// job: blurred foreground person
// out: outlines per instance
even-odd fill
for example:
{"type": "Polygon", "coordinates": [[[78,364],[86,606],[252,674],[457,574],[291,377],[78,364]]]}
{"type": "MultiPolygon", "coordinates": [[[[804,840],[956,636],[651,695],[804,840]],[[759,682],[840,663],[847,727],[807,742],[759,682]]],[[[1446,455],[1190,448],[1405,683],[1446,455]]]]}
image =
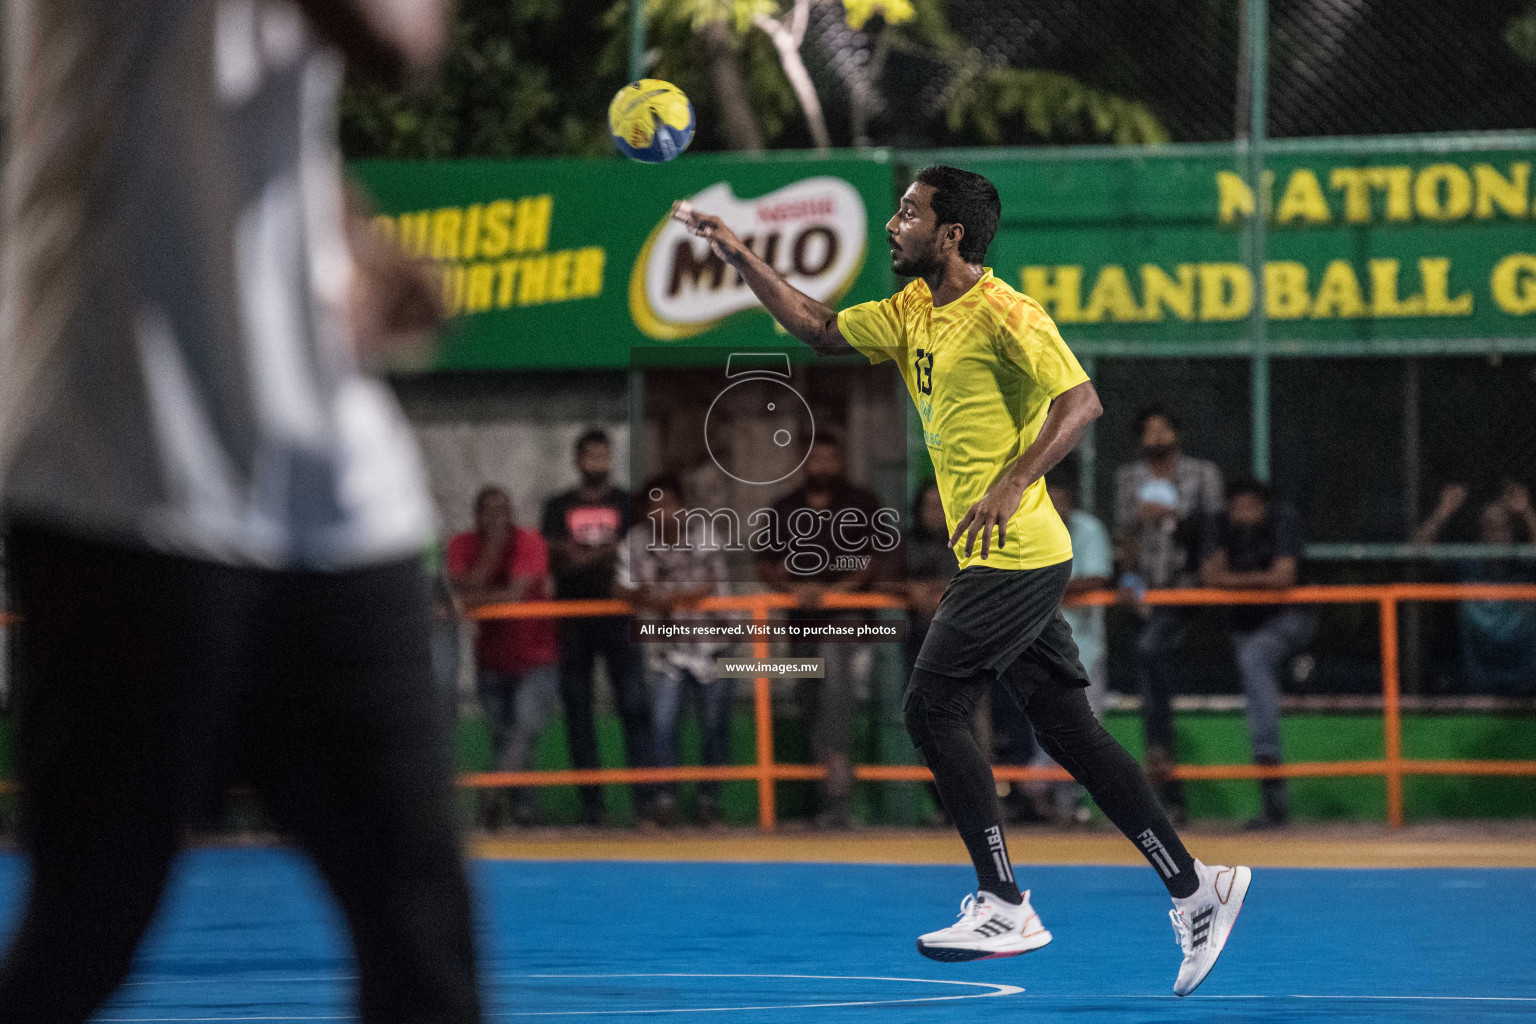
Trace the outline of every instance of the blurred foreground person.
{"type": "Polygon", "coordinates": [[[25,842],[32,861],[26,908],[0,976],[0,1023],[73,1024],[89,1019],[125,978],[186,831],[236,776],[251,781],[277,823],[311,854],[345,914],[356,951],[361,1021],[442,1024],[479,1021],[469,896],[451,811],[452,766],[429,665],[427,594],[420,560],[433,519],[410,433],[384,386],[361,373],[356,348],[431,331],[436,305],[422,278],[362,229],[348,234],[335,133],[342,54],[394,82],[429,70],[446,32],[441,1],[16,0],[7,6],[9,163],[5,173],[4,329],[0,352],[0,473],[17,626],[14,656],[25,842]]]}

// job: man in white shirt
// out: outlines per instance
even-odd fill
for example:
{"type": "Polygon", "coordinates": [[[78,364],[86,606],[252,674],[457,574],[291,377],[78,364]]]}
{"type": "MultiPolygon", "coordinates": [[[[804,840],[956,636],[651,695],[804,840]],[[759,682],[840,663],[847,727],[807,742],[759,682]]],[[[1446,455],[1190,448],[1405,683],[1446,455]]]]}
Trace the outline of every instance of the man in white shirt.
{"type": "Polygon", "coordinates": [[[341,904],[357,948],[362,1021],[462,1024],[479,1020],[467,889],[452,813],[452,767],[429,669],[427,599],[420,558],[433,518],[411,437],[386,388],[360,371],[356,347],[398,329],[399,279],[382,284],[368,240],[347,235],[335,121],[343,58],[397,81],[429,69],[446,33],[442,2],[374,0],[12,0],[6,11],[9,149],[4,188],[3,332],[0,336],[0,493],[15,610],[19,770],[32,871],[25,912],[0,975],[0,1024],[74,1024],[88,1019],[124,979],[184,834],[242,769],[281,828],[309,852],[341,904]]]}

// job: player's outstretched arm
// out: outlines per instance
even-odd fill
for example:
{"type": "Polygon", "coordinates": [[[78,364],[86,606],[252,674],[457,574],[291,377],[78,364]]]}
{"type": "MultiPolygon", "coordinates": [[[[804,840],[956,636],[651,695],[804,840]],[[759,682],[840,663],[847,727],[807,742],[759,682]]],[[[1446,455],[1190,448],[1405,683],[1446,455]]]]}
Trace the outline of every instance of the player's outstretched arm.
{"type": "Polygon", "coordinates": [[[979,532],[982,558],[988,557],[992,527],[997,527],[999,549],[1005,545],[1007,523],[1019,506],[1025,490],[1058,464],[1078,443],[1087,427],[1102,414],[1102,405],[1091,382],[1086,381],[1056,396],[1036,440],[1007,467],[982,498],[959,521],[949,541],[951,549],[965,536],[964,554],[969,557],[979,532]]]}
{"type": "Polygon", "coordinates": [[[687,203],[674,203],[673,216],[688,227],[690,233],[708,240],[717,256],[735,269],[768,311],[789,333],[821,354],[830,355],[846,354],[855,351],[838,330],[836,311],[794,287],[739,239],[718,217],[694,211],[687,203]]]}

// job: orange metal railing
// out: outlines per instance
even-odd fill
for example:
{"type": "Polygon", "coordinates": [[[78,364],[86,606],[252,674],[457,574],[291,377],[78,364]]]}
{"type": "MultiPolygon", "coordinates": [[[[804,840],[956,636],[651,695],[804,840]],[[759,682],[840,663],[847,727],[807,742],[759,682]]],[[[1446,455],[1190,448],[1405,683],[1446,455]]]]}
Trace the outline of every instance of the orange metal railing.
{"type": "MultiPolygon", "coordinates": [[[[1411,775],[1536,776],[1536,760],[1417,760],[1403,757],[1398,626],[1398,605],[1414,601],[1509,600],[1536,601],[1536,585],[1428,584],[1387,584],[1348,586],[1304,586],[1281,591],[1178,589],[1148,591],[1144,603],[1155,606],[1372,603],[1379,607],[1382,677],[1384,757],[1378,760],[1286,763],[1278,766],[1238,765],[1180,765],[1172,773],[1183,780],[1232,780],[1297,777],[1384,777],[1386,786],[1388,822],[1395,828],[1403,824],[1403,779],[1411,775]]],[[[756,780],[760,826],[767,831],[777,827],[773,785],[779,780],[811,780],[826,777],[824,766],[780,764],[774,760],[770,679],[753,679],[756,728],[756,762],[752,765],[710,768],[695,767],[474,773],[461,777],[465,786],[478,787],[756,780]]],[[[632,609],[622,601],[549,601],[485,605],[470,611],[476,619],[559,617],[626,614],[632,609]]],[[[794,599],[785,594],[761,593],[705,599],[697,610],[748,612],[756,623],[766,623],[773,612],[795,607],[794,599]]],[[[872,781],[926,781],[932,777],[925,767],[906,765],[860,765],[855,768],[856,779],[872,781]]],[[[821,606],[831,610],[905,607],[901,601],[881,594],[827,594],[821,606]]],[[[1064,780],[1070,778],[1063,770],[997,765],[993,773],[1003,781],[1064,780]]],[[[1115,604],[1119,597],[1112,591],[1099,591],[1069,598],[1068,605],[1084,606],[1115,604]]],[[[769,643],[762,639],[753,643],[753,657],[768,657],[769,643]]]]}
{"type": "MultiPolygon", "coordinates": [[[[1172,770],[1175,777],[1186,780],[1237,780],[1282,777],[1384,777],[1386,786],[1388,821],[1394,828],[1403,825],[1403,779],[1411,775],[1536,776],[1536,760],[1422,760],[1403,757],[1398,627],[1398,606],[1404,602],[1483,600],[1536,601],[1536,585],[1432,584],[1385,584],[1349,586],[1304,586],[1281,591],[1247,591],[1180,589],[1148,591],[1144,603],[1155,606],[1372,603],[1379,608],[1382,677],[1384,756],[1379,760],[1286,763],[1278,766],[1238,765],[1181,765],[1172,770]]],[[[826,770],[821,765],[779,764],[774,759],[771,685],[767,676],[754,679],[756,758],[752,766],[643,768],[472,773],[461,776],[461,785],[479,788],[713,781],[756,781],[760,825],[765,831],[776,828],[775,782],[825,778],[826,770]]],[[[574,617],[628,614],[631,606],[618,600],[508,602],[481,606],[468,613],[475,619],[574,617]]],[[[797,606],[787,594],[762,593],[705,599],[697,610],[747,612],[755,623],[766,623],[773,613],[797,606]]],[[[904,608],[903,602],[885,594],[825,594],[822,606],[829,610],[904,608]]],[[[925,767],[905,765],[860,765],[855,768],[856,779],[872,781],[926,781],[932,777],[925,767]]],[[[1064,780],[1070,777],[1063,770],[997,765],[993,773],[1003,781],[1064,780]]],[[[1079,606],[1110,605],[1119,599],[1111,590],[1074,596],[1067,604],[1079,606]]],[[[761,639],[754,641],[752,657],[768,657],[770,643],[761,639]]],[[[13,787],[0,783],[0,793],[13,787]]]]}

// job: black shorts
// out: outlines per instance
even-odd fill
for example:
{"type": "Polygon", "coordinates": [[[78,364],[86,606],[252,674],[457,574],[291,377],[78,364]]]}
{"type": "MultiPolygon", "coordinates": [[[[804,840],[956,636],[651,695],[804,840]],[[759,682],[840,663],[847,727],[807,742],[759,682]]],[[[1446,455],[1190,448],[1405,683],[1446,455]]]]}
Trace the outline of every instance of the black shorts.
{"type": "Polygon", "coordinates": [[[947,586],[915,663],[920,669],[943,675],[967,678],[987,671],[1000,676],[1011,669],[1020,682],[1054,681],[1062,685],[1085,686],[1089,683],[1070,629],[1060,610],[1073,565],[1070,560],[1052,566],[1021,570],[973,566],[960,571],[947,586]]]}

